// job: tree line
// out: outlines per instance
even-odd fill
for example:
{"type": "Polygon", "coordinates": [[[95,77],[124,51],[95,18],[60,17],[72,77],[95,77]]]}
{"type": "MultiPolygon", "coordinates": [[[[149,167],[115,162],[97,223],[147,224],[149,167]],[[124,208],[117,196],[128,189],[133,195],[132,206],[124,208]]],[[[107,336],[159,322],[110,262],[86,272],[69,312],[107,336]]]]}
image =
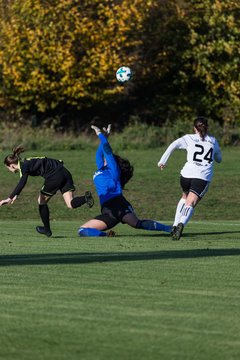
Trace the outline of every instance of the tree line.
{"type": "Polygon", "coordinates": [[[57,124],[64,128],[73,127],[79,129],[96,119],[100,122],[110,121],[116,123],[120,129],[134,117],[147,123],[161,126],[178,122],[191,122],[196,115],[207,116],[225,127],[237,127],[240,121],[240,79],[239,75],[240,7],[239,0],[96,0],[0,0],[0,106],[2,117],[11,121],[31,122],[36,125],[40,125],[48,118],[54,118],[57,124]],[[123,65],[130,66],[133,71],[133,79],[123,86],[116,81],[115,74],[117,68],[123,65]]]}

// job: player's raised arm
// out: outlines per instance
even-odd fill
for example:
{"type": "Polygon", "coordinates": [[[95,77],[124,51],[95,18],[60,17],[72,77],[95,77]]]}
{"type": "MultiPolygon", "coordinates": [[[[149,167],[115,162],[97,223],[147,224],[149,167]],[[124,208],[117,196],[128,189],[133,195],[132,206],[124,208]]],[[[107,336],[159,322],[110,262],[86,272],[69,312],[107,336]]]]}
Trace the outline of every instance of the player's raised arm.
{"type": "MultiPolygon", "coordinates": [[[[98,169],[101,169],[104,165],[104,153],[101,141],[96,152],[96,164],[98,169]]],[[[111,129],[111,124],[107,124],[109,125],[107,127],[103,127],[103,132],[106,138],[107,137],[110,135],[111,129]]],[[[96,133],[97,135],[101,133],[101,130],[97,127],[93,125],[92,128],[96,133]]]]}
{"type": "Polygon", "coordinates": [[[110,134],[111,130],[111,124],[107,124],[109,125],[107,127],[103,127],[104,135],[108,138],[110,134]]]}
{"type": "MultiPolygon", "coordinates": [[[[93,125],[90,127],[95,131],[97,136],[99,137],[102,148],[102,149],[104,156],[105,159],[108,166],[113,172],[114,175],[115,173],[117,177],[118,174],[118,170],[117,172],[118,165],[116,161],[115,157],[112,151],[112,149],[109,143],[107,138],[97,126],[93,125]]],[[[110,128],[108,126],[108,128],[110,132],[110,128]]]]}

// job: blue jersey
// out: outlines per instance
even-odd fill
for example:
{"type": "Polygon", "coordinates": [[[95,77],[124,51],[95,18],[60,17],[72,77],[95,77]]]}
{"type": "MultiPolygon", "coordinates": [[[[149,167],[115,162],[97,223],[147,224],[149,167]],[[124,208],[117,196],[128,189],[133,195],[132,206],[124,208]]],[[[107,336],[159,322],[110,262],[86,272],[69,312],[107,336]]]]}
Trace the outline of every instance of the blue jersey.
{"type": "Polygon", "coordinates": [[[118,165],[117,161],[116,161],[109,143],[107,139],[101,132],[98,136],[100,140],[100,144],[97,150],[96,154],[96,158],[97,170],[94,175],[93,178],[97,193],[99,197],[101,205],[110,199],[122,194],[122,189],[120,181],[120,169],[118,165]],[[106,161],[106,165],[104,165],[104,158],[106,161]]]}

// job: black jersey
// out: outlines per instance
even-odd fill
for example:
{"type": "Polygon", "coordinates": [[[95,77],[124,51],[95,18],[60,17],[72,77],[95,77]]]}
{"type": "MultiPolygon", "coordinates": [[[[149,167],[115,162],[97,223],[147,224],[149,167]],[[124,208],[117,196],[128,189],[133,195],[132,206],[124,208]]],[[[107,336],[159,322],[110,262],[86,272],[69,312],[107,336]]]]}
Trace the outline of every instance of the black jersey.
{"type": "Polygon", "coordinates": [[[60,160],[53,159],[45,157],[35,157],[33,158],[29,158],[19,162],[20,170],[20,180],[18,184],[14,190],[9,197],[12,198],[16,195],[19,195],[22,190],[26,184],[27,182],[28,176],[40,176],[46,179],[50,177],[56,173],[59,169],[63,168],[63,162],[60,160]]]}
{"type": "Polygon", "coordinates": [[[45,157],[32,157],[34,158],[29,158],[25,159],[21,162],[20,163],[20,177],[27,173],[31,176],[41,176],[45,178],[46,178],[52,175],[58,170],[63,167],[63,161],[45,157]]]}

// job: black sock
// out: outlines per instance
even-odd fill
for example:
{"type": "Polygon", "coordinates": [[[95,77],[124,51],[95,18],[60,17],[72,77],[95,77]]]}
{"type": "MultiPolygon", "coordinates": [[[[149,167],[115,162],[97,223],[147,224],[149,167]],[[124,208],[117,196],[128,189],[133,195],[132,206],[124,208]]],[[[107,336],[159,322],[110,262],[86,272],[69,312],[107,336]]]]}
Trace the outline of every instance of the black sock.
{"type": "Polygon", "coordinates": [[[86,201],[85,196],[80,196],[73,198],[71,202],[72,209],[73,208],[77,208],[81,206],[86,203],[86,201]]]}
{"type": "Polygon", "coordinates": [[[39,213],[42,220],[44,226],[46,230],[50,230],[50,223],[49,218],[50,214],[49,213],[49,209],[47,204],[42,204],[44,205],[39,205],[39,213]]]}

